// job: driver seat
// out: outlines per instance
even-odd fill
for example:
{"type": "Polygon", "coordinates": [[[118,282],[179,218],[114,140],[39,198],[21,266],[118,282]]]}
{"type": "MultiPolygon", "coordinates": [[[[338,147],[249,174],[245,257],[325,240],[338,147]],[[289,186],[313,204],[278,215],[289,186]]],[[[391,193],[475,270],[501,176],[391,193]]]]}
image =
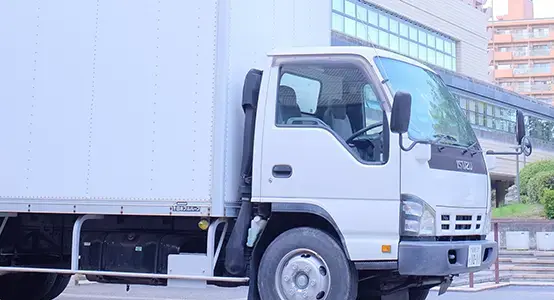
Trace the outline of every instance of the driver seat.
{"type": "MultiPolygon", "coordinates": [[[[342,105],[335,105],[329,107],[326,111],[324,115],[324,119],[325,123],[329,125],[332,130],[345,140],[351,136],[354,133],[348,116],[346,113],[346,106],[342,105]]],[[[340,102],[336,98],[333,102],[340,102]]]]}

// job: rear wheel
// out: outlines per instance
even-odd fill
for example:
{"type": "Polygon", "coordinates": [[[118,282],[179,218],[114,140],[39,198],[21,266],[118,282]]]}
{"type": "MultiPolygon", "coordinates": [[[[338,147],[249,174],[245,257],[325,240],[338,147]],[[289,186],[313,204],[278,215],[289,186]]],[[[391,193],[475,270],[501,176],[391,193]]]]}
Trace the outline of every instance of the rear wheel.
{"type": "Polygon", "coordinates": [[[7,274],[0,277],[0,300],[42,300],[47,293],[51,290],[56,280],[58,274],[40,273],[10,273],[12,274],[7,274]]]}
{"type": "Polygon", "coordinates": [[[41,300],[51,300],[55,299],[65,290],[69,283],[71,278],[71,275],[63,275],[59,274],[54,282],[54,283],[51,288],[45,295],[41,300]]]}
{"type": "Polygon", "coordinates": [[[356,300],[358,280],[356,271],[346,256],[343,249],[335,239],[328,234],[318,229],[304,227],[289,230],[277,237],[269,246],[263,256],[259,267],[258,278],[258,289],[262,300],[282,300],[305,299],[330,300],[356,300]]]}

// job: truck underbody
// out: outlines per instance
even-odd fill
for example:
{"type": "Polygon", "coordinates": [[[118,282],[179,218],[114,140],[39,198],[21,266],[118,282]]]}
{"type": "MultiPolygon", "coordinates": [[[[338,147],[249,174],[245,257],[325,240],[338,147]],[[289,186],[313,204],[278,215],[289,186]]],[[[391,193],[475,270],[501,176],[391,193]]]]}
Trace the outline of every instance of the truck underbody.
{"type": "MultiPolygon", "coordinates": [[[[340,240],[331,224],[320,216],[295,213],[275,213],[255,250],[248,249],[245,254],[246,269],[243,277],[230,276],[225,269],[225,250],[233,223],[223,219],[212,219],[210,226],[199,228],[199,221],[210,219],[178,217],[66,215],[44,214],[19,214],[4,217],[0,239],[0,271],[5,275],[0,277],[0,284],[15,273],[42,275],[62,274],[68,276],[72,274],[83,274],[91,281],[106,283],[204,287],[207,283],[224,286],[256,285],[260,257],[275,237],[292,228],[317,228],[340,240]],[[213,271],[204,269],[205,273],[201,275],[189,266],[179,266],[169,257],[178,255],[207,257],[213,271]]],[[[358,290],[360,297],[394,296],[398,292],[420,290],[426,291],[434,286],[450,283],[452,276],[410,276],[400,275],[396,262],[354,262],[359,281],[358,290]]],[[[251,299],[258,299],[257,288],[251,288],[251,299]]],[[[481,237],[467,237],[467,239],[480,239],[481,237]]]]}

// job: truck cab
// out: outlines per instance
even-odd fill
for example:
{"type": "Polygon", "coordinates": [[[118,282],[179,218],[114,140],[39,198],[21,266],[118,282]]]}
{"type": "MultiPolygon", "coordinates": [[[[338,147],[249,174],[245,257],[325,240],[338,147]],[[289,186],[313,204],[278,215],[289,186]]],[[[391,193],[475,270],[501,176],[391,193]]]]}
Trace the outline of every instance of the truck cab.
{"type": "Polygon", "coordinates": [[[331,295],[329,299],[354,293],[348,283],[360,281],[357,293],[384,296],[407,292],[411,299],[424,299],[432,286],[443,285],[443,293],[455,275],[488,269],[497,257],[497,242],[487,240],[491,216],[490,181],[487,166],[488,158],[458,103],[439,76],[427,67],[411,59],[387,51],[366,47],[308,47],[272,53],[261,78],[254,125],[251,201],[261,212],[258,218],[268,218],[268,229],[261,234],[260,241],[272,241],[256,245],[260,254],[257,278],[250,277],[251,283],[257,281],[261,299],[273,299],[270,295],[277,292],[284,299],[294,299],[297,295],[331,295]],[[334,255],[343,256],[346,263],[337,263],[334,255]],[[330,254],[341,248],[344,254],[330,254]],[[312,281],[313,286],[300,287],[312,281]]]}

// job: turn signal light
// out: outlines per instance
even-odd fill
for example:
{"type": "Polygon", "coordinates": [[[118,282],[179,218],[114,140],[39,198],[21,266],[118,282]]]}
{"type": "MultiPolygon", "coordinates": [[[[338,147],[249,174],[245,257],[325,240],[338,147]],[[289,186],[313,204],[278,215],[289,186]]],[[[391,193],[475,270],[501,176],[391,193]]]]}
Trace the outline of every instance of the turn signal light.
{"type": "Polygon", "coordinates": [[[382,245],[381,249],[382,253],[391,253],[391,245],[382,245]]]}

